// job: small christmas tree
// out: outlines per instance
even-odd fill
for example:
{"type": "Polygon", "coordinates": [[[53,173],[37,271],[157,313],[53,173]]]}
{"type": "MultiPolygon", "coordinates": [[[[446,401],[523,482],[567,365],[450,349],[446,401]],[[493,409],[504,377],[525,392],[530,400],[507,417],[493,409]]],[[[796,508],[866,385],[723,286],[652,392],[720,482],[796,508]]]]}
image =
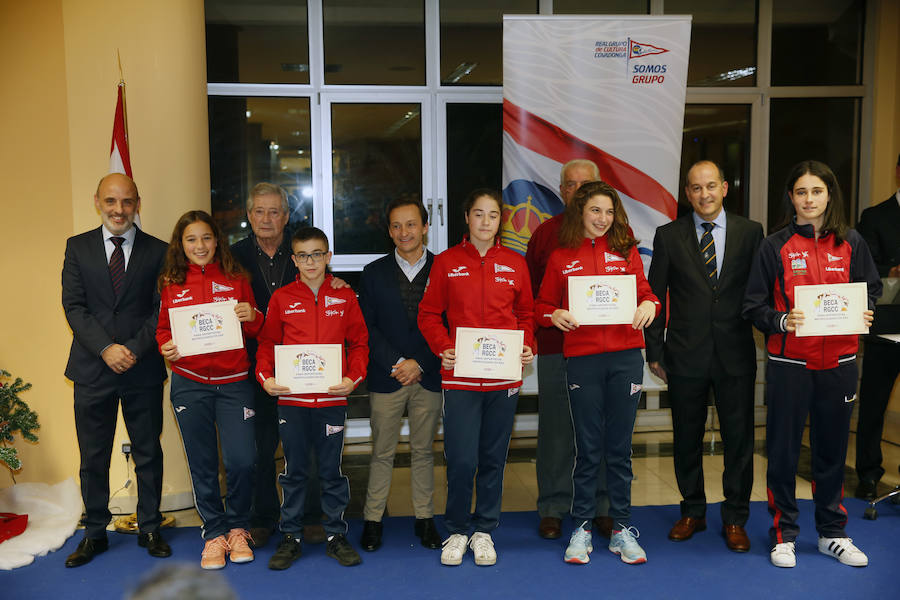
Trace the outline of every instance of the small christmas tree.
{"type": "MultiPolygon", "coordinates": [[[[32,432],[39,427],[37,413],[30,409],[26,403],[19,399],[19,394],[32,388],[30,383],[24,383],[21,378],[16,378],[11,384],[0,380],[0,463],[4,463],[12,471],[18,471],[23,466],[18,456],[17,449],[12,446],[15,432],[20,432],[23,439],[35,443],[39,438],[32,432]]],[[[11,379],[11,374],[4,370],[0,369],[0,379],[11,379]]]]}

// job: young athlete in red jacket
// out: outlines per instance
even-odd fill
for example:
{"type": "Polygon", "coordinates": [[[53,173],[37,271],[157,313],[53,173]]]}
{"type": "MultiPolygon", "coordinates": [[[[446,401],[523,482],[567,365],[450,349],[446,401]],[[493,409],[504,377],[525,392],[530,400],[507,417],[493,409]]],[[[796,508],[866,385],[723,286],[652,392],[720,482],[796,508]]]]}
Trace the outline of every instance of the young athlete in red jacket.
{"type": "Polygon", "coordinates": [[[445,542],[440,561],[446,565],[459,565],[468,545],[473,551],[476,565],[492,565],[497,561],[490,532],[498,526],[501,504],[502,480],[521,381],[455,377],[453,373],[456,359],[455,336],[457,326],[524,330],[524,349],[520,358],[524,365],[533,361],[533,303],[529,274],[523,257],[499,244],[498,232],[502,210],[499,193],[481,188],[471,193],[463,206],[470,234],[459,244],[435,257],[427,287],[419,306],[418,325],[431,350],[442,359],[443,422],[448,488],[445,523],[451,535],[445,542]],[[470,515],[474,477],[477,494],[475,513],[470,515]],[[442,320],[446,317],[449,331],[442,320]]]}
{"type": "Polygon", "coordinates": [[[637,542],[638,531],[630,525],[632,467],[631,462],[631,440],[643,375],[643,358],[639,349],[644,348],[643,330],[658,314],[659,303],[645,278],[636,240],[631,235],[625,211],[616,190],[604,182],[589,182],[582,185],[567,206],[560,231],[560,246],[550,257],[536,304],[536,321],[541,326],[555,326],[564,332],[564,354],[577,453],[573,475],[574,492],[571,512],[576,526],[565,554],[566,563],[586,564],[592,549],[592,521],[596,512],[597,472],[605,455],[609,513],[614,522],[609,548],[628,564],[646,563],[646,554],[637,542]],[[609,325],[580,325],[569,311],[567,284],[569,276],[592,276],[633,275],[635,279],[637,307],[631,324],[609,325]]]}
{"type": "Polygon", "coordinates": [[[255,455],[253,389],[248,377],[249,362],[245,348],[182,357],[172,338],[169,315],[169,308],[232,300],[237,301],[234,310],[246,336],[255,337],[263,325],[263,315],[257,310],[247,275],[233,258],[215,222],[204,211],[189,211],[180,218],[175,226],[160,279],[161,303],[156,339],[162,354],[170,363],[172,370],[171,399],[185,448],[198,512],[203,522],[201,532],[206,541],[201,560],[203,569],[218,569],[225,566],[226,554],[235,563],[251,562],[254,557],[247,540],[255,455]],[[218,481],[218,445],[220,441],[228,485],[224,508],[218,481]]]}

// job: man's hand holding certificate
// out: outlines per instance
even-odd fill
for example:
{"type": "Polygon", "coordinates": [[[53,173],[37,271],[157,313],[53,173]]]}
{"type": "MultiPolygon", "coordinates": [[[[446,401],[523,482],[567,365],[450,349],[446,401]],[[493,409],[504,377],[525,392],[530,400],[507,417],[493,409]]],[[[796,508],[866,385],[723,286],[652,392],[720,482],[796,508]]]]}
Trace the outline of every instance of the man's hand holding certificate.
{"type": "Polygon", "coordinates": [[[873,312],[868,309],[867,286],[865,282],[798,286],[794,290],[794,307],[787,316],[785,322],[785,329],[790,332],[794,332],[798,337],[865,334],[873,319],[873,312]]]}

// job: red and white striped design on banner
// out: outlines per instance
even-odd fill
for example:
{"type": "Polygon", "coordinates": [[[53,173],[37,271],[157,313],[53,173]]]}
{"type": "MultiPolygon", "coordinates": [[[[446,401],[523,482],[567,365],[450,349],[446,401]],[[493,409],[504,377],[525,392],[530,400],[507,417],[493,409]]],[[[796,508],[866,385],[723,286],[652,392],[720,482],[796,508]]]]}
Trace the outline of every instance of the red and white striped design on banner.
{"type": "Polygon", "coordinates": [[[128,177],[133,178],[128,143],[124,99],[124,82],[118,83],[118,98],[115,113],[110,153],[109,173],[122,173],[127,175],[128,177]]]}

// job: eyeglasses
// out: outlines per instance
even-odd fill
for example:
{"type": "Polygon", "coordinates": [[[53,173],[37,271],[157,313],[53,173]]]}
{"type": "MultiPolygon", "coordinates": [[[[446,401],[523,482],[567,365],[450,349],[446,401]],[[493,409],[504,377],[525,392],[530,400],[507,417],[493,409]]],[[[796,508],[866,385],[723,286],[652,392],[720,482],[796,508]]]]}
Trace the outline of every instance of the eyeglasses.
{"type": "Polygon", "coordinates": [[[316,251],[309,254],[302,253],[298,253],[294,254],[299,263],[306,263],[311,260],[316,263],[321,262],[324,258],[328,252],[316,251]]]}

